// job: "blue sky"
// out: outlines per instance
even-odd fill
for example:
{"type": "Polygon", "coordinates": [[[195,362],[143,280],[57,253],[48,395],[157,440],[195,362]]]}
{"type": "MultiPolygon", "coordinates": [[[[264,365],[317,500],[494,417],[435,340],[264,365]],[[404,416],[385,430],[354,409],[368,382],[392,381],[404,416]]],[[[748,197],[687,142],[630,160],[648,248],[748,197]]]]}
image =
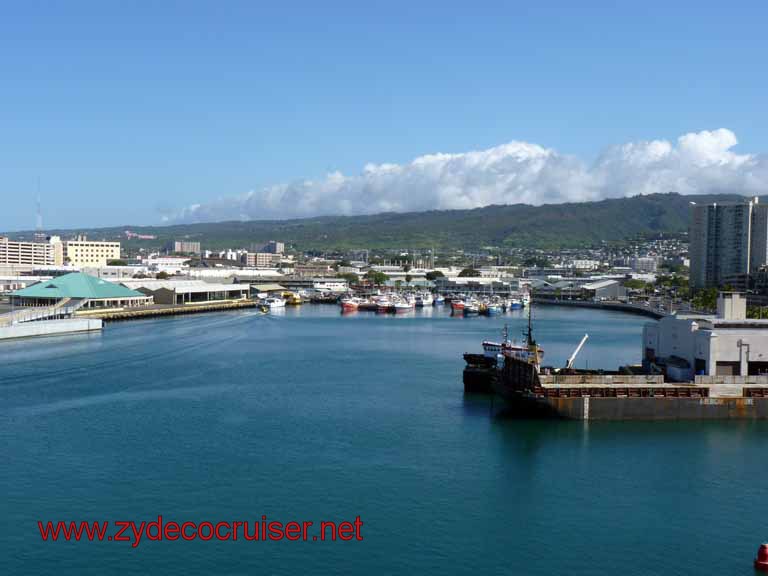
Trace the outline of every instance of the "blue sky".
{"type": "MultiPolygon", "coordinates": [[[[367,163],[404,165],[424,154],[491,149],[511,141],[533,143],[590,165],[612,145],[660,139],[674,143],[683,134],[726,128],[739,138],[731,152],[760,155],[768,150],[766,2],[389,2],[9,2],[1,6],[0,33],[0,230],[27,229],[35,225],[34,201],[39,177],[45,226],[66,227],[156,223],[186,207],[306,178],[323,179],[329,172],[358,176],[367,163]]],[[[305,213],[343,211],[347,198],[330,194],[305,213]]],[[[248,217],[260,217],[252,199],[248,217]]],[[[384,206],[384,184],[375,206],[384,206]]],[[[265,216],[280,216],[283,212],[265,210],[265,216]]],[[[438,207],[464,206],[446,201],[438,207]]]]}

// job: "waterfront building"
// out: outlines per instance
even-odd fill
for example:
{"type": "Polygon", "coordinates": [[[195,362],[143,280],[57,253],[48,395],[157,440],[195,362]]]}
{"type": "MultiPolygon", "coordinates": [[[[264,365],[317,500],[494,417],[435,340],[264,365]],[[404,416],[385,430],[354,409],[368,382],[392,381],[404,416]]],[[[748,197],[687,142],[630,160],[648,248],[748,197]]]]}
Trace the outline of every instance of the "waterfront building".
{"type": "Polygon", "coordinates": [[[152,297],[118,284],[79,272],[74,272],[28,286],[22,289],[14,291],[11,295],[11,302],[16,306],[49,306],[66,301],[81,301],[81,309],[134,307],[152,304],[152,297]]]}
{"type": "Polygon", "coordinates": [[[63,261],[78,268],[93,267],[102,267],[107,265],[109,261],[115,260],[119,260],[121,255],[121,246],[120,242],[96,241],[88,240],[86,236],[81,235],[71,240],[67,240],[63,242],[63,261]]]}
{"type": "Polygon", "coordinates": [[[695,289],[717,287],[724,284],[726,278],[749,273],[768,263],[768,205],[758,203],[758,198],[747,202],[723,204],[695,205],[691,206],[690,245],[691,284],[695,289]]]}
{"type": "Polygon", "coordinates": [[[768,374],[768,320],[748,319],[746,315],[746,299],[738,293],[720,293],[717,304],[717,313],[713,315],[680,314],[663,318],[657,322],[646,324],[643,331],[643,361],[647,369],[655,365],[665,368],[669,378],[678,381],[692,381],[695,375],[718,376],[740,376],[768,374]]]}
{"type": "Polygon", "coordinates": [[[292,291],[309,290],[313,290],[319,292],[346,292],[349,288],[347,280],[342,278],[328,277],[317,277],[311,278],[296,276],[291,277],[284,277],[279,279],[279,283],[292,291]]]}
{"type": "Polygon", "coordinates": [[[227,300],[239,300],[248,298],[250,290],[249,284],[231,284],[211,283],[200,280],[169,280],[136,279],[122,281],[121,285],[152,297],[156,304],[177,305],[227,300]]]}
{"type": "Polygon", "coordinates": [[[608,300],[614,301],[626,298],[626,288],[618,280],[612,279],[606,279],[588,283],[581,286],[583,298],[597,301],[608,300]]]}
{"type": "Polygon", "coordinates": [[[507,278],[503,280],[498,278],[488,277],[439,277],[433,282],[439,293],[459,293],[508,294],[520,292],[521,286],[519,279],[507,278]]]}
{"type": "Polygon", "coordinates": [[[26,266],[30,267],[56,264],[55,257],[56,247],[51,242],[25,242],[13,241],[6,237],[0,237],[0,265],[26,266]]]}
{"type": "Polygon", "coordinates": [[[26,287],[35,283],[50,279],[50,277],[32,276],[24,276],[11,275],[7,276],[0,276],[0,294],[6,294],[26,287]]]}

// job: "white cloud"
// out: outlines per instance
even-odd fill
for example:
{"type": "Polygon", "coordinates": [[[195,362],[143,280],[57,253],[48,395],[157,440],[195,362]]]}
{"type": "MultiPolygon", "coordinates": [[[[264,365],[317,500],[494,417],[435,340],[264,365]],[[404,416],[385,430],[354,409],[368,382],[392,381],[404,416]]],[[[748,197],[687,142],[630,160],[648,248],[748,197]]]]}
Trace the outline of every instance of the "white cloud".
{"type": "Polygon", "coordinates": [[[359,175],[348,176],[336,171],[319,180],[304,180],[271,186],[242,195],[190,206],[175,217],[176,221],[191,222],[236,219],[260,219],[301,217],[332,214],[350,214],[472,208],[495,204],[527,203],[535,205],[674,191],[684,194],[726,192],[749,195],[768,193],[768,157],[764,155],[738,154],[731,150],[738,143],[735,134],[727,129],[684,134],[674,143],[663,140],[633,142],[609,148],[590,166],[575,157],[530,143],[515,141],[488,149],[454,154],[437,153],[421,156],[406,164],[367,164],[359,175]]]}

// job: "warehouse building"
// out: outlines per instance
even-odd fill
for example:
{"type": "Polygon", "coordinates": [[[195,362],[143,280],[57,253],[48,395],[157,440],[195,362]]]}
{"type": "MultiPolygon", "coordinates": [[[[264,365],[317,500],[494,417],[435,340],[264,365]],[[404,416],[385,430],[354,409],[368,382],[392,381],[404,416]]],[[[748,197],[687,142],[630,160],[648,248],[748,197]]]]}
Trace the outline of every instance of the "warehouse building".
{"type": "Polygon", "coordinates": [[[597,301],[610,300],[615,301],[621,299],[626,298],[626,288],[617,280],[607,279],[585,284],[581,286],[582,293],[584,298],[597,301]]]}
{"type": "Polygon", "coordinates": [[[178,305],[227,300],[240,300],[249,298],[250,286],[247,284],[226,284],[210,283],[199,280],[153,280],[126,280],[120,283],[126,287],[131,288],[153,298],[156,304],[178,305]]]}

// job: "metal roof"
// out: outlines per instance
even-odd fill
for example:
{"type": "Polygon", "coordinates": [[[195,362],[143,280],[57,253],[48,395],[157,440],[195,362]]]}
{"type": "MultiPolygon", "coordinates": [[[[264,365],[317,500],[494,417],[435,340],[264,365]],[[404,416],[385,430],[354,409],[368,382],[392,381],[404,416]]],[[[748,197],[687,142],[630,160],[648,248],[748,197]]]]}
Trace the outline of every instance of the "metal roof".
{"type": "Polygon", "coordinates": [[[595,290],[605,288],[619,283],[617,280],[604,280],[582,285],[582,288],[589,290],[595,290]]]}
{"type": "Polygon", "coordinates": [[[76,272],[57,277],[46,281],[37,283],[12,293],[13,296],[28,298],[46,298],[51,299],[72,298],[95,299],[140,298],[145,298],[146,295],[116,283],[82,273],[76,272]]]}
{"type": "Polygon", "coordinates": [[[260,292],[283,291],[287,291],[287,289],[279,284],[273,283],[271,284],[252,284],[250,285],[253,290],[260,292]]]}
{"type": "Polygon", "coordinates": [[[162,289],[168,290],[177,293],[200,293],[230,291],[245,291],[249,290],[248,284],[215,283],[206,282],[201,280],[166,280],[142,279],[140,280],[131,280],[121,281],[122,284],[138,289],[143,289],[152,292],[162,289]]]}

